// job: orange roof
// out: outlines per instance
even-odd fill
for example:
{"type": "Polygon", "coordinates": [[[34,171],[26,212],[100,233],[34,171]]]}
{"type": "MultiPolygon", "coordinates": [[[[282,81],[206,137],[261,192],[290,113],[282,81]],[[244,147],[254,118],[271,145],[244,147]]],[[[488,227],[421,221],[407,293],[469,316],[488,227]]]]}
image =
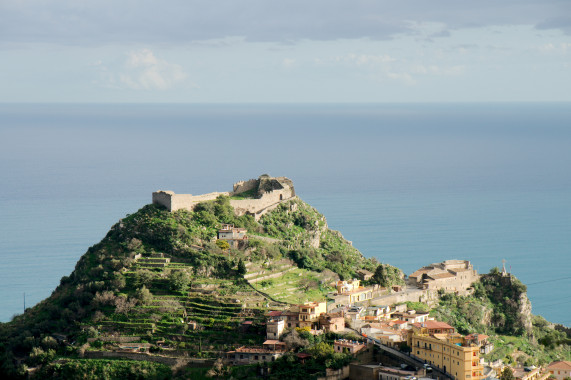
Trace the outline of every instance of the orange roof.
{"type": "Polygon", "coordinates": [[[420,328],[424,327],[428,329],[454,329],[453,327],[448,324],[444,322],[428,320],[422,323],[413,323],[413,326],[420,328]]]}
{"type": "Polygon", "coordinates": [[[570,370],[571,370],[571,361],[554,361],[547,366],[547,369],[570,370]]]}

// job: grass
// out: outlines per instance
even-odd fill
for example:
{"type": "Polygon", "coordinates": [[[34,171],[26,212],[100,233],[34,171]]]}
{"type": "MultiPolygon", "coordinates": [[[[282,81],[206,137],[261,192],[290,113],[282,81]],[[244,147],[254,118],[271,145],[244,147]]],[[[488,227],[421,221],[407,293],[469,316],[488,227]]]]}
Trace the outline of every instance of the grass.
{"type": "Polygon", "coordinates": [[[324,300],[327,293],[334,289],[324,286],[319,286],[320,280],[317,273],[304,269],[296,268],[287,272],[282,276],[263,281],[253,284],[255,288],[268,294],[275,299],[281,301],[291,303],[302,303],[308,301],[324,300]],[[304,281],[313,280],[316,287],[311,287],[306,290],[304,288],[304,281]]]}

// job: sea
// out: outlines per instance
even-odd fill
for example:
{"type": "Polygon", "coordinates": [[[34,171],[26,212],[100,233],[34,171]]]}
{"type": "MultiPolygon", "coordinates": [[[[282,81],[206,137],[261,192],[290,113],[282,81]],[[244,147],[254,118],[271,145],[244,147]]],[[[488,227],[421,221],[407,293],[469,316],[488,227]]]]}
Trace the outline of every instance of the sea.
{"type": "Polygon", "coordinates": [[[99,242],[117,221],[151,202],[151,193],[159,189],[192,194],[232,190],[232,183],[266,174],[292,178],[298,196],[325,215],[330,228],[338,230],[366,256],[400,267],[407,275],[425,265],[449,259],[468,259],[481,274],[502,265],[526,284],[533,311],[551,321],[571,326],[571,103],[437,103],[427,104],[0,104],[0,321],[4,322],[49,296],[64,276],[69,275],[87,248],[99,242]]]}

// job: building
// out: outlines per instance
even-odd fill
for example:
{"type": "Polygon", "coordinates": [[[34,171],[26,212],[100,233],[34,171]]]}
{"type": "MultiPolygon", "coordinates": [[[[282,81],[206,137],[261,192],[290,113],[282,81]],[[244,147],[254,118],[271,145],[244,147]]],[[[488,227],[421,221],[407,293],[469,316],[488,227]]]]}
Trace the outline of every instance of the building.
{"type": "Polygon", "coordinates": [[[334,340],[334,352],[343,353],[356,354],[366,348],[366,344],[358,341],[353,341],[344,339],[334,340]]]}
{"type": "Polygon", "coordinates": [[[215,192],[201,195],[183,194],[176,194],[172,191],[166,191],[160,190],[152,193],[152,202],[165,207],[172,212],[183,209],[193,211],[196,205],[202,202],[215,200],[218,196],[231,196],[230,203],[237,215],[251,214],[256,220],[260,219],[262,215],[276,207],[281,203],[296,197],[293,182],[289,179],[285,177],[274,177],[264,174],[256,179],[252,179],[245,181],[240,181],[234,184],[232,192],[215,192]]]}
{"type": "Polygon", "coordinates": [[[425,321],[427,322],[419,323],[413,323],[412,326],[413,331],[422,334],[427,334],[431,335],[438,334],[450,334],[455,332],[455,328],[446,323],[438,321],[430,320],[425,321]]]}
{"type": "MultiPolygon", "coordinates": [[[[443,330],[449,330],[443,326],[438,328],[432,325],[432,329],[424,327],[416,328],[414,326],[410,333],[411,341],[411,355],[449,374],[454,378],[460,380],[468,379],[473,380],[479,380],[483,378],[483,366],[480,362],[479,352],[480,348],[469,340],[457,333],[430,333],[430,331],[443,330]]],[[[435,322],[439,324],[443,322],[435,322]]]]}
{"type": "Polygon", "coordinates": [[[327,309],[326,302],[324,301],[322,302],[309,302],[299,306],[299,327],[308,327],[312,330],[319,330],[319,316],[326,313],[327,309]]]}
{"type": "Polygon", "coordinates": [[[345,330],[345,319],[342,313],[327,313],[319,315],[319,325],[321,329],[327,332],[337,332],[345,330]]]}
{"type": "Polygon", "coordinates": [[[402,321],[405,321],[411,324],[418,323],[422,323],[428,321],[429,312],[420,312],[418,313],[414,310],[410,310],[406,312],[396,312],[392,313],[392,318],[397,318],[402,321]]]}
{"type": "Polygon", "coordinates": [[[546,370],[554,377],[558,380],[563,380],[566,378],[571,377],[571,361],[554,361],[547,366],[546,370]]]}
{"type": "Polygon", "coordinates": [[[266,340],[261,347],[248,347],[242,346],[233,351],[226,352],[227,359],[234,364],[249,364],[261,362],[274,361],[285,353],[286,349],[286,343],[275,340],[266,340]]]}
{"type": "Polygon", "coordinates": [[[473,334],[468,335],[467,334],[466,339],[471,341],[475,344],[480,347],[480,353],[483,354],[487,354],[491,352],[493,350],[494,346],[491,342],[488,341],[489,336],[482,334],[473,333],[473,334]]]}
{"type": "Polygon", "coordinates": [[[420,269],[409,275],[408,279],[409,283],[416,286],[421,289],[437,291],[442,289],[443,291],[457,294],[466,295],[470,293],[471,285],[480,278],[469,261],[465,260],[447,260],[441,263],[435,263],[420,269]]]}
{"type": "Polygon", "coordinates": [[[283,333],[285,329],[285,320],[281,318],[270,318],[266,323],[266,336],[268,340],[279,340],[283,333]]]}
{"type": "Polygon", "coordinates": [[[361,269],[356,272],[359,277],[361,281],[367,281],[371,279],[373,276],[375,274],[365,269],[361,269]]]}
{"type": "Polygon", "coordinates": [[[537,367],[517,367],[512,369],[513,373],[516,380],[544,380],[551,375],[549,372],[542,373],[541,368],[537,367]]]}
{"type": "Polygon", "coordinates": [[[360,284],[360,280],[354,279],[347,281],[338,281],[336,285],[337,290],[337,294],[332,296],[336,305],[350,305],[359,302],[369,300],[373,298],[373,287],[362,287],[360,284]]]}
{"type": "Polygon", "coordinates": [[[244,228],[237,228],[232,225],[228,224],[223,224],[218,231],[217,239],[227,241],[231,248],[238,248],[241,243],[248,240],[247,234],[246,236],[247,230],[244,228]]]}

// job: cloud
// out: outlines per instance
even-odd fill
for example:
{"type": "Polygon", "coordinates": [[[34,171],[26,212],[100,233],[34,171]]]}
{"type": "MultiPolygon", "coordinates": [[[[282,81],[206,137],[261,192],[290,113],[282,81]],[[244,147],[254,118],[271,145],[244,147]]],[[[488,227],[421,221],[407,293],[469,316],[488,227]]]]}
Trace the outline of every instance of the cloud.
{"type": "Polygon", "coordinates": [[[158,59],[149,48],[128,53],[128,58],[125,64],[126,71],[119,74],[120,82],[132,89],[156,90],[166,90],[182,82],[187,78],[187,74],[185,73],[180,65],[168,63],[167,61],[158,59]]]}
{"type": "Polygon", "coordinates": [[[443,29],[431,37],[446,37],[451,30],[489,26],[535,25],[540,29],[559,29],[571,34],[571,0],[489,0],[469,1],[447,0],[413,0],[402,2],[391,0],[356,0],[349,2],[342,0],[294,0],[279,2],[263,0],[221,0],[213,2],[198,0],[170,0],[166,6],[163,2],[144,0],[138,1],[130,0],[122,1],[110,0],[88,1],[66,0],[1,0],[0,5],[0,42],[45,42],[61,44],[117,44],[140,43],[151,45],[158,43],[178,45],[233,37],[242,38],[247,41],[291,43],[306,40],[328,40],[368,38],[377,40],[388,39],[403,33],[414,35],[418,32],[414,25],[439,24],[443,29]]]}
{"type": "Polygon", "coordinates": [[[165,60],[157,58],[153,52],[149,49],[143,49],[136,51],[132,51],[127,54],[127,58],[121,69],[116,72],[111,70],[100,61],[95,64],[100,67],[100,73],[105,85],[109,87],[124,88],[128,88],[138,90],[167,90],[175,86],[184,82],[188,77],[181,65],[169,63],[165,60]]]}
{"type": "Polygon", "coordinates": [[[296,60],[291,58],[284,58],[282,62],[282,66],[287,69],[295,67],[296,63],[296,60]]]}
{"type": "Polygon", "coordinates": [[[375,65],[394,62],[396,61],[396,59],[386,54],[382,55],[360,54],[349,53],[348,55],[338,56],[333,59],[334,62],[340,62],[354,64],[358,66],[369,65],[375,65]]]}

